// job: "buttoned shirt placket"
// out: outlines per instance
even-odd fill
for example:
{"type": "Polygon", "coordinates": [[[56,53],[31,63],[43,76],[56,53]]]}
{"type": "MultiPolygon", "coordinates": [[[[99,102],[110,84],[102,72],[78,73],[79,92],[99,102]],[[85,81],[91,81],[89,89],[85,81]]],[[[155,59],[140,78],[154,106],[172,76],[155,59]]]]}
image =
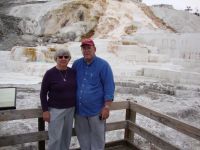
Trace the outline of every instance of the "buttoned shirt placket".
{"type": "Polygon", "coordinates": [[[80,91],[79,100],[79,107],[80,105],[79,110],[80,112],[81,106],[82,105],[86,102],[87,102],[87,99],[83,99],[84,95],[84,91],[86,90],[85,87],[86,89],[85,85],[87,85],[87,83],[89,79],[88,80],[89,70],[89,65],[88,64],[84,64],[84,69],[85,67],[84,71],[85,70],[83,74],[85,74],[83,76],[83,80],[80,91]]]}

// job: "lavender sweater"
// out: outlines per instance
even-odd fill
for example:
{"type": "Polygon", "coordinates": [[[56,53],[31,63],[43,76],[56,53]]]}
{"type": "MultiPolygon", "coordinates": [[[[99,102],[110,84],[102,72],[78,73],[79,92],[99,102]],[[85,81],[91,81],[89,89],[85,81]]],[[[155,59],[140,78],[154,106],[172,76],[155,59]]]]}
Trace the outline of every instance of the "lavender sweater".
{"type": "Polygon", "coordinates": [[[52,67],[54,68],[49,69],[45,74],[42,81],[40,96],[42,108],[43,111],[48,111],[48,107],[51,107],[59,109],[72,107],[75,106],[76,92],[76,75],[75,71],[70,68],[67,69],[67,71],[59,71],[56,67],[52,67]],[[64,82],[64,77],[67,80],[65,81],[64,82]]]}

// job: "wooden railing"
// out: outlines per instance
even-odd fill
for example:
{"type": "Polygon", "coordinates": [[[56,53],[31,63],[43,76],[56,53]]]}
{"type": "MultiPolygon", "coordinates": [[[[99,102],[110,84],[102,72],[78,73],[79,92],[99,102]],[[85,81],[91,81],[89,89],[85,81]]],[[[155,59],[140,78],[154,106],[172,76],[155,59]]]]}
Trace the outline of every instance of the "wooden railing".
{"type": "MultiPolygon", "coordinates": [[[[125,129],[124,136],[124,141],[129,144],[134,146],[134,134],[138,134],[155,145],[163,149],[169,150],[176,150],[180,149],[180,148],[157,136],[136,124],[135,119],[136,121],[136,113],[138,113],[172,128],[182,133],[200,141],[200,129],[193,126],[189,125],[174,118],[160,113],[140,105],[134,102],[126,101],[121,102],[114,102],[112,105],[111,110],[119,110],[126,109],[126,116],[124,121],[115,122],[106,124],[106,131],[110,131],[122,129],[125,129]]],[[[38,132],[34,132],[22,134],[4,136],[0,137],[0,147],[33,142],[38,142],[38,150],[45,150],[45,140],[48,140],[48,134],[45,130],[45,124],[42,118],[42,113],[41,109],[27,109],[25,110],[12,110],[0,111],[0,122],[5,121],[17,120],[34,118],[38,118],[38,132]]],[[[121,143],[118,141],[114,141],[111,143],[106,144],[108,145],[115,145],[121,143]]],[[[73,136],[75,136],[74,129],[73,131],[73,136]]],[[[136,150],[136,145],[135,148],[136,150]]]]}

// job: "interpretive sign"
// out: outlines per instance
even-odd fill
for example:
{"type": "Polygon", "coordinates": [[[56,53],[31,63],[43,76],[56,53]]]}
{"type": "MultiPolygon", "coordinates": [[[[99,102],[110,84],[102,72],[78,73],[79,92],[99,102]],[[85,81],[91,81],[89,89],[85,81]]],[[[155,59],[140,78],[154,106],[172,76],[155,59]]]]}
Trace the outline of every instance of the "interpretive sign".
{"type": "Polygon", "coordinates": [[[16,109],[16,88],[14,87],[0,87],[0,110],[12,109],[16,109]]]}

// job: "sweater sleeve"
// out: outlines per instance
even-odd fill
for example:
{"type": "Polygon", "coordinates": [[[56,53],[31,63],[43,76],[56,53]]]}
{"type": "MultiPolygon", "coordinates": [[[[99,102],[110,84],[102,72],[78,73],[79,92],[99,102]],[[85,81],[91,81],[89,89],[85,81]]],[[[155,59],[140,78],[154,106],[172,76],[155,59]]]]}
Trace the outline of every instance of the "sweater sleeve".
{"type": "Polygon", "coordinates": [[[44,76],[42,81],[40,95],[41,104],[43,112],[48,111],[48,106],[47,95],[49,91],[49,86],[50,82],[49,84],[49,78],[48,71],[47,71],[44,76]]]}

